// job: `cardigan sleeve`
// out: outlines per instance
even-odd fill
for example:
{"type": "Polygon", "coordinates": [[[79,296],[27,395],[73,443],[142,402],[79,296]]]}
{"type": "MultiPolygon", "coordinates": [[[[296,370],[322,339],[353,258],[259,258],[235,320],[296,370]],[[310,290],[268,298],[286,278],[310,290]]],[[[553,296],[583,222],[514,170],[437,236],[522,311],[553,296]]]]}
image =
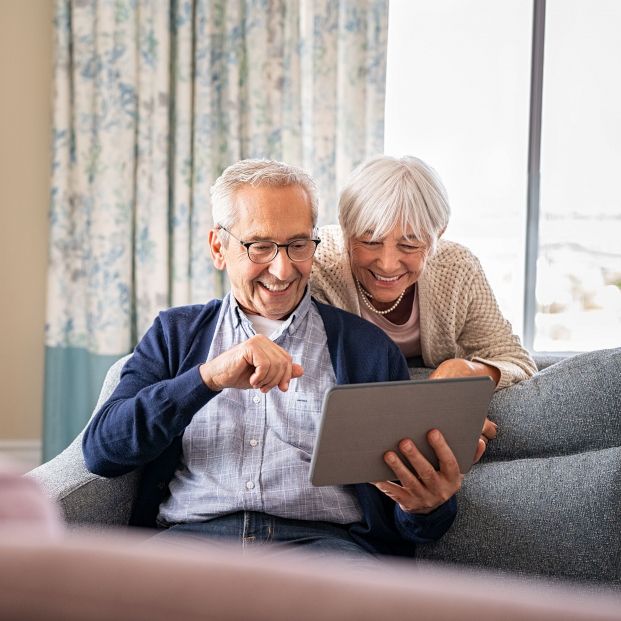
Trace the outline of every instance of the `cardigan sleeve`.
{"type": "Polygon", "coordinates": [[[469,249],[454,242],[440,240],[436,253],[429,260],[419,280],[419,295],[421,342],[423,357],[427,366],[436,367],[445,360],[453,358],[462,358],[487,364],[499,369],[501,375],[497,390],[528,378],[536,372],[536,367],[530,355],[522,346],[518,337],[514,335],[510,322],[505,319],[479,261],[469,249]]]}
{"type": "Polygon", "coordinates": [[[468,283],[466,291],[466,315],[462,330],[457,337],[457,344],[465,353],[465,357],[470,360],[490,365],[498,369],[501,375],[497,390],[529,378],[537,371],[536,366],[528,352],[523,348],[518,337],[513,333],[511,323],[504,318],[488,281],[478,261],[473,257],[472,277],[468,283]]]}
{"type": "Polygon", "coordinates": [[[85,462],[88,469],[95,474],[107,477],[118,476],[154,460],[183,432],[195,413],[217,394],[203,383],[198,364],[177,375],[170,367],[171,354],[162,320],[158,317],[152,326],[137,346],[132,356],[124,366],[119,384],[108,400],[95,415],[85,431],[82,443],[85,462]]]}
{"type": "Polygon", "coordinates": [[[457,511],[456,495],[447,501],[428,514],[422,514],[408,513],[404,511],[397,504],[395,507],[395,525],[400,535],[405,539],[417,545],[423,544],[439,540],[448,530],[454,521],[457,511]]]}

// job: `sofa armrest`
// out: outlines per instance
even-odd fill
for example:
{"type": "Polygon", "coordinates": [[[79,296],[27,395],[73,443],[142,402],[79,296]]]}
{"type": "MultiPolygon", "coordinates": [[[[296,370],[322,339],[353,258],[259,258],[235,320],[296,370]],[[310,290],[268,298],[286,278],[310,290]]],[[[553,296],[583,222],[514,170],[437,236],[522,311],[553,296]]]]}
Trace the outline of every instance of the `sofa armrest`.
{"type": "Polygon", "coordinates": [[[48,462],[32,470],[26,475],[36,480],[48,496],[59,505],[67,522],[73,524],[127,525],[131,514],[133,501],[136,493],[140,474],[138,470],[113,479],[104,478],[90,473],[84,463],[81,444],[82,434],[80,434],[67,449],[48,462]]]}
{"type": "MultiPolygon", "coordinates": [[[[51,460],[26,474],[37,481],[49,497],[59,505],[68,524],[127,525],[131,515],[133,503],[137,490],[141,472],[137,470],[122,476],[109,479],[95,475],[88,471],[84,462],[82,450],[82,431],[64,451],[51,460]]],[[[113,391],[118,382],[122,369],[130,354],[116,361],[110,368],[105,378],[94,413],[100,408],[113,391]]]]}

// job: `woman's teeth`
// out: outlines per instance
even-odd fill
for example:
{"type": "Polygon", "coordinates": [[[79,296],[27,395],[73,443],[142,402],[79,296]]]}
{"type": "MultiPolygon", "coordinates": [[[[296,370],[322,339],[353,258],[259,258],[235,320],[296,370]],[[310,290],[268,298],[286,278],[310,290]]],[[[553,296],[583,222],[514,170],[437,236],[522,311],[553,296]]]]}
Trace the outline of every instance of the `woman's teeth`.
{"type": "Polygon", "coordinates": [[[397,281],[400,277],[400,275],[388,278],[389,277],[384,277],[377,274],[373,273],[374,276],[377,280],[385,282],[392,282],[397,281]]]}

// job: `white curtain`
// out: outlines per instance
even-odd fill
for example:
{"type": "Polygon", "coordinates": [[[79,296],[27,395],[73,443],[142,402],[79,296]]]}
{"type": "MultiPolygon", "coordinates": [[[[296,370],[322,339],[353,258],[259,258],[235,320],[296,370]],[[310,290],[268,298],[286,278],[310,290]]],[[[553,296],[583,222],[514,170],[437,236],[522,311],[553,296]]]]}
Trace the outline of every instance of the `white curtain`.
{"type": "Polygon", "coordinates": [[[222,294],[221,274],[212,268],[207,250],[207,232],[212,224],[208,189],[226,165],[246,157],[268,157],[303,166],[316,178],[321,191],[320,223],[336,222],[336,199],[341,182],[362,159],[382,151],[388,0],[58,0],[55,21],[56,40],[54,118],[46,351],[45,458],[53,456],[73,439],[90,415],[105,370],[113,360],[130,351],[163,307],[202,302],[222,294]]]}

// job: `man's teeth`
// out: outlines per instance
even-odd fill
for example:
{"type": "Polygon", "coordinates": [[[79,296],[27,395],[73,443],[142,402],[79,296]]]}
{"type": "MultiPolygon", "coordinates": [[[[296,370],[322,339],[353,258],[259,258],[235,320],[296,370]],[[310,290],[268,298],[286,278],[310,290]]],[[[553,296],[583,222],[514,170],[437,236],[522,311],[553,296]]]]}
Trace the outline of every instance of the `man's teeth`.
{"type": "Polygon", "coordinates": [[[281,284],[265,283],[261,283],[264,287],[271,291],[275,292],[279,292],[283,291],[288,288],[288,287],[290,283],[281,284]]]}
{"type": "Polygon", "coordinates": [[[388,278],[389,277],[384,277],[374,273],[374,277],[378,280],[386,282],[393,282],[399,279],[400,277],[399,275],[397,276],[392,277],[388,278]]]}

